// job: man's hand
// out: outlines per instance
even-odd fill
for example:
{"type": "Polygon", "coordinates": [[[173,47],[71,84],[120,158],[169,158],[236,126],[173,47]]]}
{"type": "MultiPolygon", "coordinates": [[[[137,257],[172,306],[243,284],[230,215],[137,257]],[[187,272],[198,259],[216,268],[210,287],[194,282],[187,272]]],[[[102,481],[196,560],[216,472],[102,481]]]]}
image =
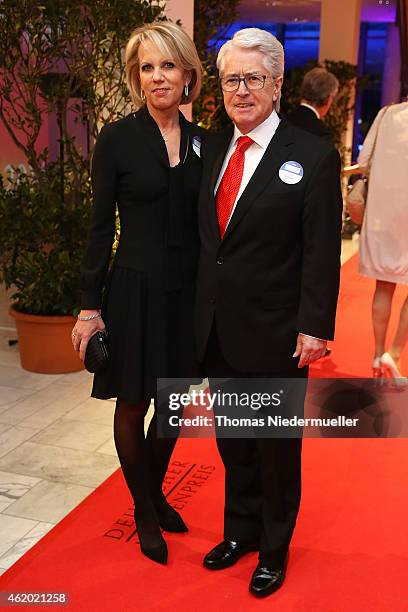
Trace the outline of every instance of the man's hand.
{"type": "Polygon", "coordinates": [[[319,359],[325,355],[327,344],[326,340],[319,339],[300,333],[299,332],[297,339],[297,344],[295,352],[293,355],[294,358],[300,356],[298,367],[299,369],[319,359]]]}

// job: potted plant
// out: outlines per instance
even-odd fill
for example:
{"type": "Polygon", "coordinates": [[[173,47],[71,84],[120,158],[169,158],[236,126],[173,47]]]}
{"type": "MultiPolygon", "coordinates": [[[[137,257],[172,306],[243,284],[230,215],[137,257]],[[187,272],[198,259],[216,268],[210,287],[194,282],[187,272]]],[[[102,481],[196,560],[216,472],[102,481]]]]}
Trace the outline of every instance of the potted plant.
{"type": "Polygon", "coordinates": [[[1,276],[7,287],[13,287],[11,315],[15,318],[19,341],[21,361],[24,368],[32,371],[53,373],[79,370],[82,365],[70,344],[70,333],[74,324],[73,314],[78,306],[79,284],[78,273],[89,220],[90,202],[89,176],[84,175],[81,191],[73,189],[71,181],[66,181],[62,202],[60,188],[60,165],[48,164],[42,172],[27,174],[19,169],[2,181],[0,188],[0,246],[1,276]]]}
{"type": "Polygon", "coordinates": [[[16,147],[22,151],[27,161],[27,168],[12,168],[0,183],[0,281],[13,288],[11,314],[16,320],[22,366],[31,371],[52,373],[78,370],[83,366],[71,346],[70,335],[79,306],[79,270],[86,242],[91,200],[90,185],[90,165],[93,143],[102,124],[118,118],[126,112],[127,94],[124,77],[123,48],[132,30],[145,22],[160,18],[164,4],[157,0],[146,1],[70,0],[70,2],[18,3],[5,3],[1,10],[2,35],[0,39],[0,118],[16,147]],[[55,131],[56,138],[44,147],[44,133],[55,131]]]}

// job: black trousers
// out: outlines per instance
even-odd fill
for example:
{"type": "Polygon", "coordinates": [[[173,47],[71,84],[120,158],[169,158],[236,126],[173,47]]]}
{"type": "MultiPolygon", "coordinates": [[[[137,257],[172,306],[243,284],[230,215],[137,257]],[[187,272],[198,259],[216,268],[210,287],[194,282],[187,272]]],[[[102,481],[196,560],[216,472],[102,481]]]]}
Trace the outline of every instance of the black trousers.
{"type": "MultiPolygon", "coordinates": [[[[299,508],[301,495],[301,438],[225,438],[217,436],[217,445],[226,471],[225,484],[224,538],[246,544],[259,542],[259,561],[267,563],[281,563],[285,558],[293,532],[299,508]]],[[[278,374],[272,373],[246,374],[235,370],[226,362],[220,349],[217,330],[214,322],[208,344],[205,359],[205,366],[211,388],[211,378],[259,378],[278,374]]],[[[307,369],[297,370],[292,367],[287,371],[283,370],[278,376],[307,378],[307,369]]]]}

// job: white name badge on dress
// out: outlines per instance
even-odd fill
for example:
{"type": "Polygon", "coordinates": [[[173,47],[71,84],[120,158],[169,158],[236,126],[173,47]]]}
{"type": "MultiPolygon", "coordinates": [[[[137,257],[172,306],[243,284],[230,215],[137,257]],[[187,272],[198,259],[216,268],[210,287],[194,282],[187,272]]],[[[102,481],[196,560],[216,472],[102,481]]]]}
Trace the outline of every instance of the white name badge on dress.
{"type": "Polygon", "coordinates": [[[280,167],[279,172],[279,177],[284,183],[289,184],[294,184],[298,183],[302,180],[304,171],[302,165],[295,161],[287,161],[280,167]]]}

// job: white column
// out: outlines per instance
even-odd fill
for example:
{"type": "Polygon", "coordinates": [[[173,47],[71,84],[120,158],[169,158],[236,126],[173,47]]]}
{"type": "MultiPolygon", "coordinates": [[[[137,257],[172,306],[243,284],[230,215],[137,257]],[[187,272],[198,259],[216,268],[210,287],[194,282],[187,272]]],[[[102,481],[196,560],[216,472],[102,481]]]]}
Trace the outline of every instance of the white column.
{"type": "MultiPolygon", "coordinates": [[[[362,0],[322,0],[321,7],[319,61],[321,62],[325,60],[344,61],[357,65],[358,63],[358,54],[361,8],[362,0]]],[[[354,118],[353,113],[351,113],[344,142],[347,148],[351,148],[353,135],[353,122],[354,118]]],[[[351,101],[352,106],[354,103],[354,92],[351,101]]]]}
{"type": "Polygon", "coordinates": [[[342,60],[357,65],[360,24],[360,20],[362,0],[343,0],[340,2],[337,0],[322,0],[321,7],[319,61],[325,60],[325,59],[338,61],[342,60]]]}
{"type": "MultiPolygon", "coordinates": [[[[167,0],[165,10],[166,16],[174,22],[180,20],[182,26],[192,39],[194,36],[194,0],[167,0]]],[[[192,117],[192,104],[183,105],[183,113],[190,121],[192,117]]]]}

